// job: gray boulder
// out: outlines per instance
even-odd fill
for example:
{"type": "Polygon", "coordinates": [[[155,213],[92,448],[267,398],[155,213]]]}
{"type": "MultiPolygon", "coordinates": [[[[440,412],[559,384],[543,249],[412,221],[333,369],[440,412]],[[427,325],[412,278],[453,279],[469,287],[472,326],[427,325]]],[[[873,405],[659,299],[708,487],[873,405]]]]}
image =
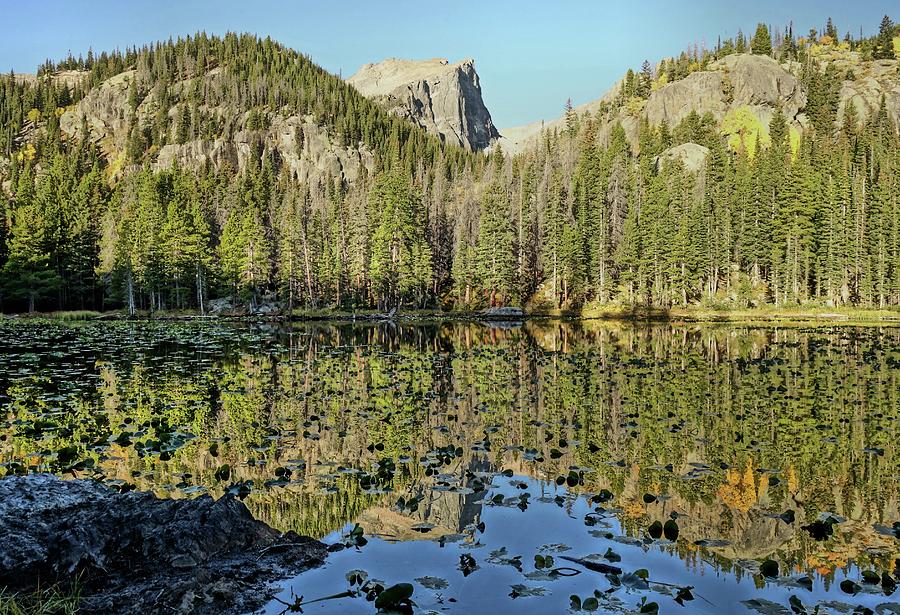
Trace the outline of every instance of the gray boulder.
{"type": "Polygon", "coordinates": [[[711,65],[714,70],[718,70],[728,78],[733,87],[732,95],[733,99],[732,106],[762,106],[773,108],[780,106],[789,121],[795,119],[800,111],[806,107],[807,96],[798,79],[775,60],[766,56],[745,54],[730,55],[711,65]]]}
{"type": "Polygon", "coordinates": [[[273,593],[270,583],[324,563],[327,547],[317,541],[290,532],[283,534],[254,519],[241,501],[228,494],[216,500],[206,495],[190,500],[159,499],[149,493],[115,493],[99,483],[81,480],[63,480],[44,474],[0,479],[0,586],[17,593],[79,578],[83,597],[81,612],[126,614],[165,613],[205,614],[240,613],[256,609],[273,593]]]}
{"type": "Polygon", "coordinates": [[[657,168],[661,167],[665,162],[670,161],[677,160],[681,162],[686,170],[695,173],[705,170],[706,160],[710,150],[706,147],[695,143],[685,143],[665,150],[656,158],[657,168]]]}
{"type": "Polygon", "coordinates": [[[670,127],[674,127],[692,111],[701,116],[710,111],[717,120],[721,120],[727,112],[728,107],[723,90],[723,76],[720,72],[705,71],[693,73],[681,80],[669,84],[652,93],[644,108],[644,115],[652,125],[659,125],[666,121],[670,127]]]}
{"type": "Polygon", "coordinates": [[[501,306],[484,309],[480,314],[482,318],[489,320],[513,320],[522,319],[525,315],[523,310],[517,307],[501,306]]]}
{"type": "Polygon", "coordinates": [[[848,69],[856,79],[844,81],[840,91],[837,124],[842,126],[849,104],[855,108],[858,125],[862,125],[873,117],[878,111],[883,97],[887,112],[896,127],[900,127],[900,60],[882,60],[871,63],[865,71],[848,69]]]}

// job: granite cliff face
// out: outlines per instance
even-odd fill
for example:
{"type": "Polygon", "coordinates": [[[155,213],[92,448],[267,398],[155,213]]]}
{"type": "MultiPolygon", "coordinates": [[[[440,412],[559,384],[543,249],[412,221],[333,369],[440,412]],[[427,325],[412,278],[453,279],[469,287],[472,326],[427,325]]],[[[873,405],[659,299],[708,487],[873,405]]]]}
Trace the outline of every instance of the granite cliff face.
{"type": "Polygon", "coordinates": [[[365,96],[378,100],[392,112],[405,117],[448,142],[474,150],[484,149],[499,138],[499,134],[483,101],[479,76],[471,58],[451,65],[446,59],[414,61],[393,58],[374,64],[365,64],[347,81],[365,96]]]}
{"type": "MultiPolygon", "coordinates": [[[[800,78],[802,66],[795,62],[780,63],[769,57],[736,53],[709,64],[706,69],[656,89],[644,100],[620,101],[621,80],[601,98],[576,108],[577,114],[591,113],[598,121],[598,137],[605,144],[615,124],[620,123],[632,148],[637,151],[639,126],[643,119],[656,126],[666,123],[672,129],[692,112],[711,115],[721,124],[732,111],[748,110],[765,129],[779,107],[794,130],[801,132],[810,126],[806,113],[809,94],[800,78]]],[[[452,144],[478,151],[500,145],[506,153],[517,153],[534,145],[542,132],[562,129],[566,121],[562,117],[504,130],[501,137],[482,98],[480,79],[471,59],[452,64],[445,59],[418,61],[392,59],[365,65],[347,81],[362,94],[452,144]]],[[[215,118],[221,130],[180,144],[173,137],[151,156],[156,169],[180,166],[242,169],[261,151],[272,154],[298,181],[311,182],[328,175],[352,182],[375,168],[374,155],[363,146],[345,145],[313,116],[290,114],[282,110],[269,110],[261,122],[247,109],[232,107],[203,107],[202,113],[215,118]]],[[[836,128],[842,125],[851,106],[860,125],[876,114],[882,101],[895,124],[900,125],[900,60],[864,61],[858,53],[827,47],[816,56],[823,70],[831,65],[842,78],[839,91],[836,128]]],[[[130,125],[129,89],[136,75],[134,69],[117,75],[92,88],[84,99],[67,108],[59,120],[64,135],[78,136],[85,126],[110,163],[113,177],[124,172],[130,125]]],[[[155,88],[148,91],[134,112],[141,126],[151,126],[160,106],[155,88]]],[[[85,72],[64,71],[52,77],[72,87],[88,78],[85,72]]],[[[202,87],[221,88],[220,66],[199,77],[202,87]]],[[[190,84],[186,81],[171,84],[173,97],[179,101],[190,84]]],[[[20,138],[27,141],[38,128],[28,123],[20,138]]],[[[167,109],[173,126],[177,123],[178,104],[167,109]]],[[[31,75],[16,75],[21,83],[37,79],[31,75]]]]}
{"type": "MultiPolygon", "coordinates": [[[[706,70],[695,72],[680,80],[665,85],[634,105],[616,106],[622,81],[618,83],[601,98],[576,108],[579,114],[590,113],[600,120],[599,135],[602,142],[607,139],[615,122],[621,124],[632,147],[637,148],[640,121],[645,119],[652,125],[658,126],[664,123],[673,128],[693,111],[700,115],[710,113],[720,124],[730,112],[745,108],[758,119],[763,128],[767,127],[777,108],[781,108],[790,126],[801,133],[810,125],[806,114],[808,93],[800,78],[802,66],[795,62],[780,63],[769,57],[737,53],[711,63],[706,70]]],[[[840,90],[836,127],[841,125],[848,105],[854,106],[859,122],[864,122],[877,112],[883,96],[888,112],[896,124],[900,124],[900,60],[865,61],[855,52],[836,50],[822,52],[818,58],[824,70],[831,63],[844,78],[840,90]]],[[[560,129],[565,125],[564,117],[504,130],[500,144],[507,153],[521,151],[535,144],[541,131],[560,129]]]]}
{"type": "MultiPolygon", "coordinates": [[[[374,169],[374,155],[363,146],[344,145],[312,116],[270,111],[261,123],[252,119],[250,110],[230,107],[203,107],[202,113],[216,118],[221,130],[216,134],[179,143],[173,138],[153,155],[154,169],[166,169],[176,165],[198,169],[208,164],[216,171],[227,167],[242,170],[259,151],[273,154],[299,182],[311,182],[326,176],[340,177],[349,182],[374,169]]],[[[471,59],[452,65],[445,60],[418,62],[388,60],[379,64],[365,66],[348,81],[367,96],[377,99],[397,114],[442,137],[445,141],[475,150],[485,148],[500,137],[482,100],[479,79],[471,59]]],[[[61,129],[67,135],[79,137],[85,126],[116,173],[124,171],[130,124],[129,89],[137,74],[132,69],[117,75],[92,88],[85,98],[67,109],[60,118],[61,129]]],[[[151,88],[134,112],[141,126],[151,125],[159,106],[156,90],[151,88]]],[[[221,68],[213,68],[201,78],[205,87],[216,88],[221,68]]],[[[191,84],[184,82],[171,85],[174,94],[178,99],[191,84]]],[[[168,111],[173,126],[177,124],[178,105],[173,105],[168,111]]],[[[68,81],[83,76],[66,74],[68,81]]]]}
{"type": "MultiPolygon", "coordinates": [[[[259,150],[273,154],[298,181],[308,182],[328,175],[352,182],[363,172],[374,169],[374,155],[364,147],[343,146],[312,116],[270,112],[261,125],[252,122],[250,110],[231,107],[205,107],[202,111],[217,118],[222,129],[218,134],[185,142],[166,144],[155,153],[154,169],[169,169],[176,163],[182,167],[199,169],[208,164],[217,171],[226,167],[243,170],[259,150]]],[[[136,74],[133,70],[116,75],[94,88],[79,102],[66,110],[60,118],[60,127],[65,134],[79,137],[84,125],[114,169],[123,170],[130,127],[128,113],[129,87],[136,74]]],[[[160,105],[152,89],[136,108],[136,115],[141,125],[148,125],[160,105]]],[[[215,87],[218,70],[214,69],[202,78],[210,87],[215,87]]],[[[178,109],[174,106],[168,110],[174,126],[178,109]]],[[[176,83],[173,88],[178,93],[188,87],[187,83],[176,83]]]]}
{"type": "Polygon", "coordinates": [[[646,103],[643,114],[653,126],[665,122],[674,127],[692,111],[702,116],[708,111],[720,122],[731,109],[746,106],[767,126],[776,106],[781,107],[788,121],[806,123],[799,115],[806,105],[807,99],[798,79],[771,58],[755,55],[732,55],[710,65],[710,70],[693,73],[684,79],[667,85],[652,93],[646,103]]]}

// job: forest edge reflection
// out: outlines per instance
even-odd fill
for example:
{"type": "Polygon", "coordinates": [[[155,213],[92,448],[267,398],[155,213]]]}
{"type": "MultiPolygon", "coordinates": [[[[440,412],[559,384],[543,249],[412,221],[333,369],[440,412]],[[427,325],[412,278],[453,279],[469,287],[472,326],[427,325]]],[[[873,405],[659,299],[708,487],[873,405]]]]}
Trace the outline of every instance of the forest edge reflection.
{"type": "Polygon", "coordinates": [[[627,324],[605,321],[531,321],[520,327],[489,327],[467,323],[296,325],[291,328],[149,323],[62,325],[0,324],[0,401],[6,409],[0,452],[6,473],[40,469],[99,478],[120,489],[138,488],[176,497],[231,491],[242,495],[254,514],[273,526],[322,538],[356,519],[372,534],[395,540],[474,534],[492,475],[503,470],[550,486],[576,475],[568,490],[589,497],[607,490],[625,537],[640,540],[654,521],[677,520],[681,536],[669,546],[688,564],[701,558],[739,577],[743,560],[777,559],[782,570],[815,573],[827,579],[850,564],[891,572],[897,555],[896,426],[899,404],[900,327],[627,324]],[[823,542],[802,529],[824,514],[842,519],[823,542]],[[791,524],[781,516],[793,510],[791,524]]]}

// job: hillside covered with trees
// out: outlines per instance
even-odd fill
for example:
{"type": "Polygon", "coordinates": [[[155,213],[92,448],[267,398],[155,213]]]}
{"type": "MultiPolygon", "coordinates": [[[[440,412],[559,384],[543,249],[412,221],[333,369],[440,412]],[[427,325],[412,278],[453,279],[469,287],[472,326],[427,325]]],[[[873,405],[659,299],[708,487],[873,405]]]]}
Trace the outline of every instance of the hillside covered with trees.
{"type": "Polygon", "coordinates": [[[743,36],[627,73],[615,97],[594,113],[569,110],[559,128],[542,132],[535,146],[515,155],[474,153],[451,145],[386,111],[297,52],[249,35],[196,36],[137,49],[46,63],[34,78],[0,76],[0,307],[5,311],[72,309],[207,309],[210,298],[229,297],[255,305],[265,296],[292,308],[480,307],[503,304],[574,308],[589,305],[841,305],[885,307],[900,306],[900,133],[885,96],[870,115],[858,118],[852,105],[839,109],[840,89],[874,67],[890,78],[900,75],[894,51],[897,28],[886,16],[877,36],[859,40],[830,31],[797,38],[790,30],[773,36],[763,24],[749,42],[743,36]],[[692,111],[675,125],[655,124],[638,114],[653,91],[707,70],[710,63],[750,52],[794,66],[806,97],[802,130],[778,107],[766,125],[737,113],[722,120],[692,111]],[[676,155],[686,144],[706,151],[699,165],[676,155]]]}

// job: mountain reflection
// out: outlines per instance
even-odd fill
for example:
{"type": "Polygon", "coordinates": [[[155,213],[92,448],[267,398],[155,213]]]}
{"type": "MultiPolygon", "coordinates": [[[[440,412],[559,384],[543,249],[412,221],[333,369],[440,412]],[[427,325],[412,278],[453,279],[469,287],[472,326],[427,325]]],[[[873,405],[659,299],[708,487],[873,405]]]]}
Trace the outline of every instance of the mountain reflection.
{"type": "Polygon", "coordinates": [[[890,571],[899,552],[890,526],[899,519],[897,495],[897,421],[900,411],[900,328],[774,326],[531,321],[522,326],[502,328],[455,322],[306,324],[286,328],[183,324],[90,324],[81,326],[0,324],[1,473],[41,470],[100,478],[119,488],[137,488],[176,498],[241,489],[253,514],[277,528],[322,537],[356,521],[370,534],[391,541],[434,540],[475,541],[485,506],[516,506],[491,500],[490,486],[521,479],[530,498],[556,497],[564,510],[577,495],[613,494],[597,531],[614,526],[623,539],[641,539],[652,522],[678,519],[680,538],[665,547],[691,566],[700,560],[740,576],[742,560],[777,559],[785,570],[814,572],[828,579],[851,562],[890,571]],[[820,542],[801,529],[826,512],[842,518],[831,538],[820,542]],[[579,479],[565,490],[556,485],[574,472],[579,479]],[[399,498],[416,503],[414,511],[397,505],[399,498]],[[794,510],[792,524],[778,516],[794,510]]]}

